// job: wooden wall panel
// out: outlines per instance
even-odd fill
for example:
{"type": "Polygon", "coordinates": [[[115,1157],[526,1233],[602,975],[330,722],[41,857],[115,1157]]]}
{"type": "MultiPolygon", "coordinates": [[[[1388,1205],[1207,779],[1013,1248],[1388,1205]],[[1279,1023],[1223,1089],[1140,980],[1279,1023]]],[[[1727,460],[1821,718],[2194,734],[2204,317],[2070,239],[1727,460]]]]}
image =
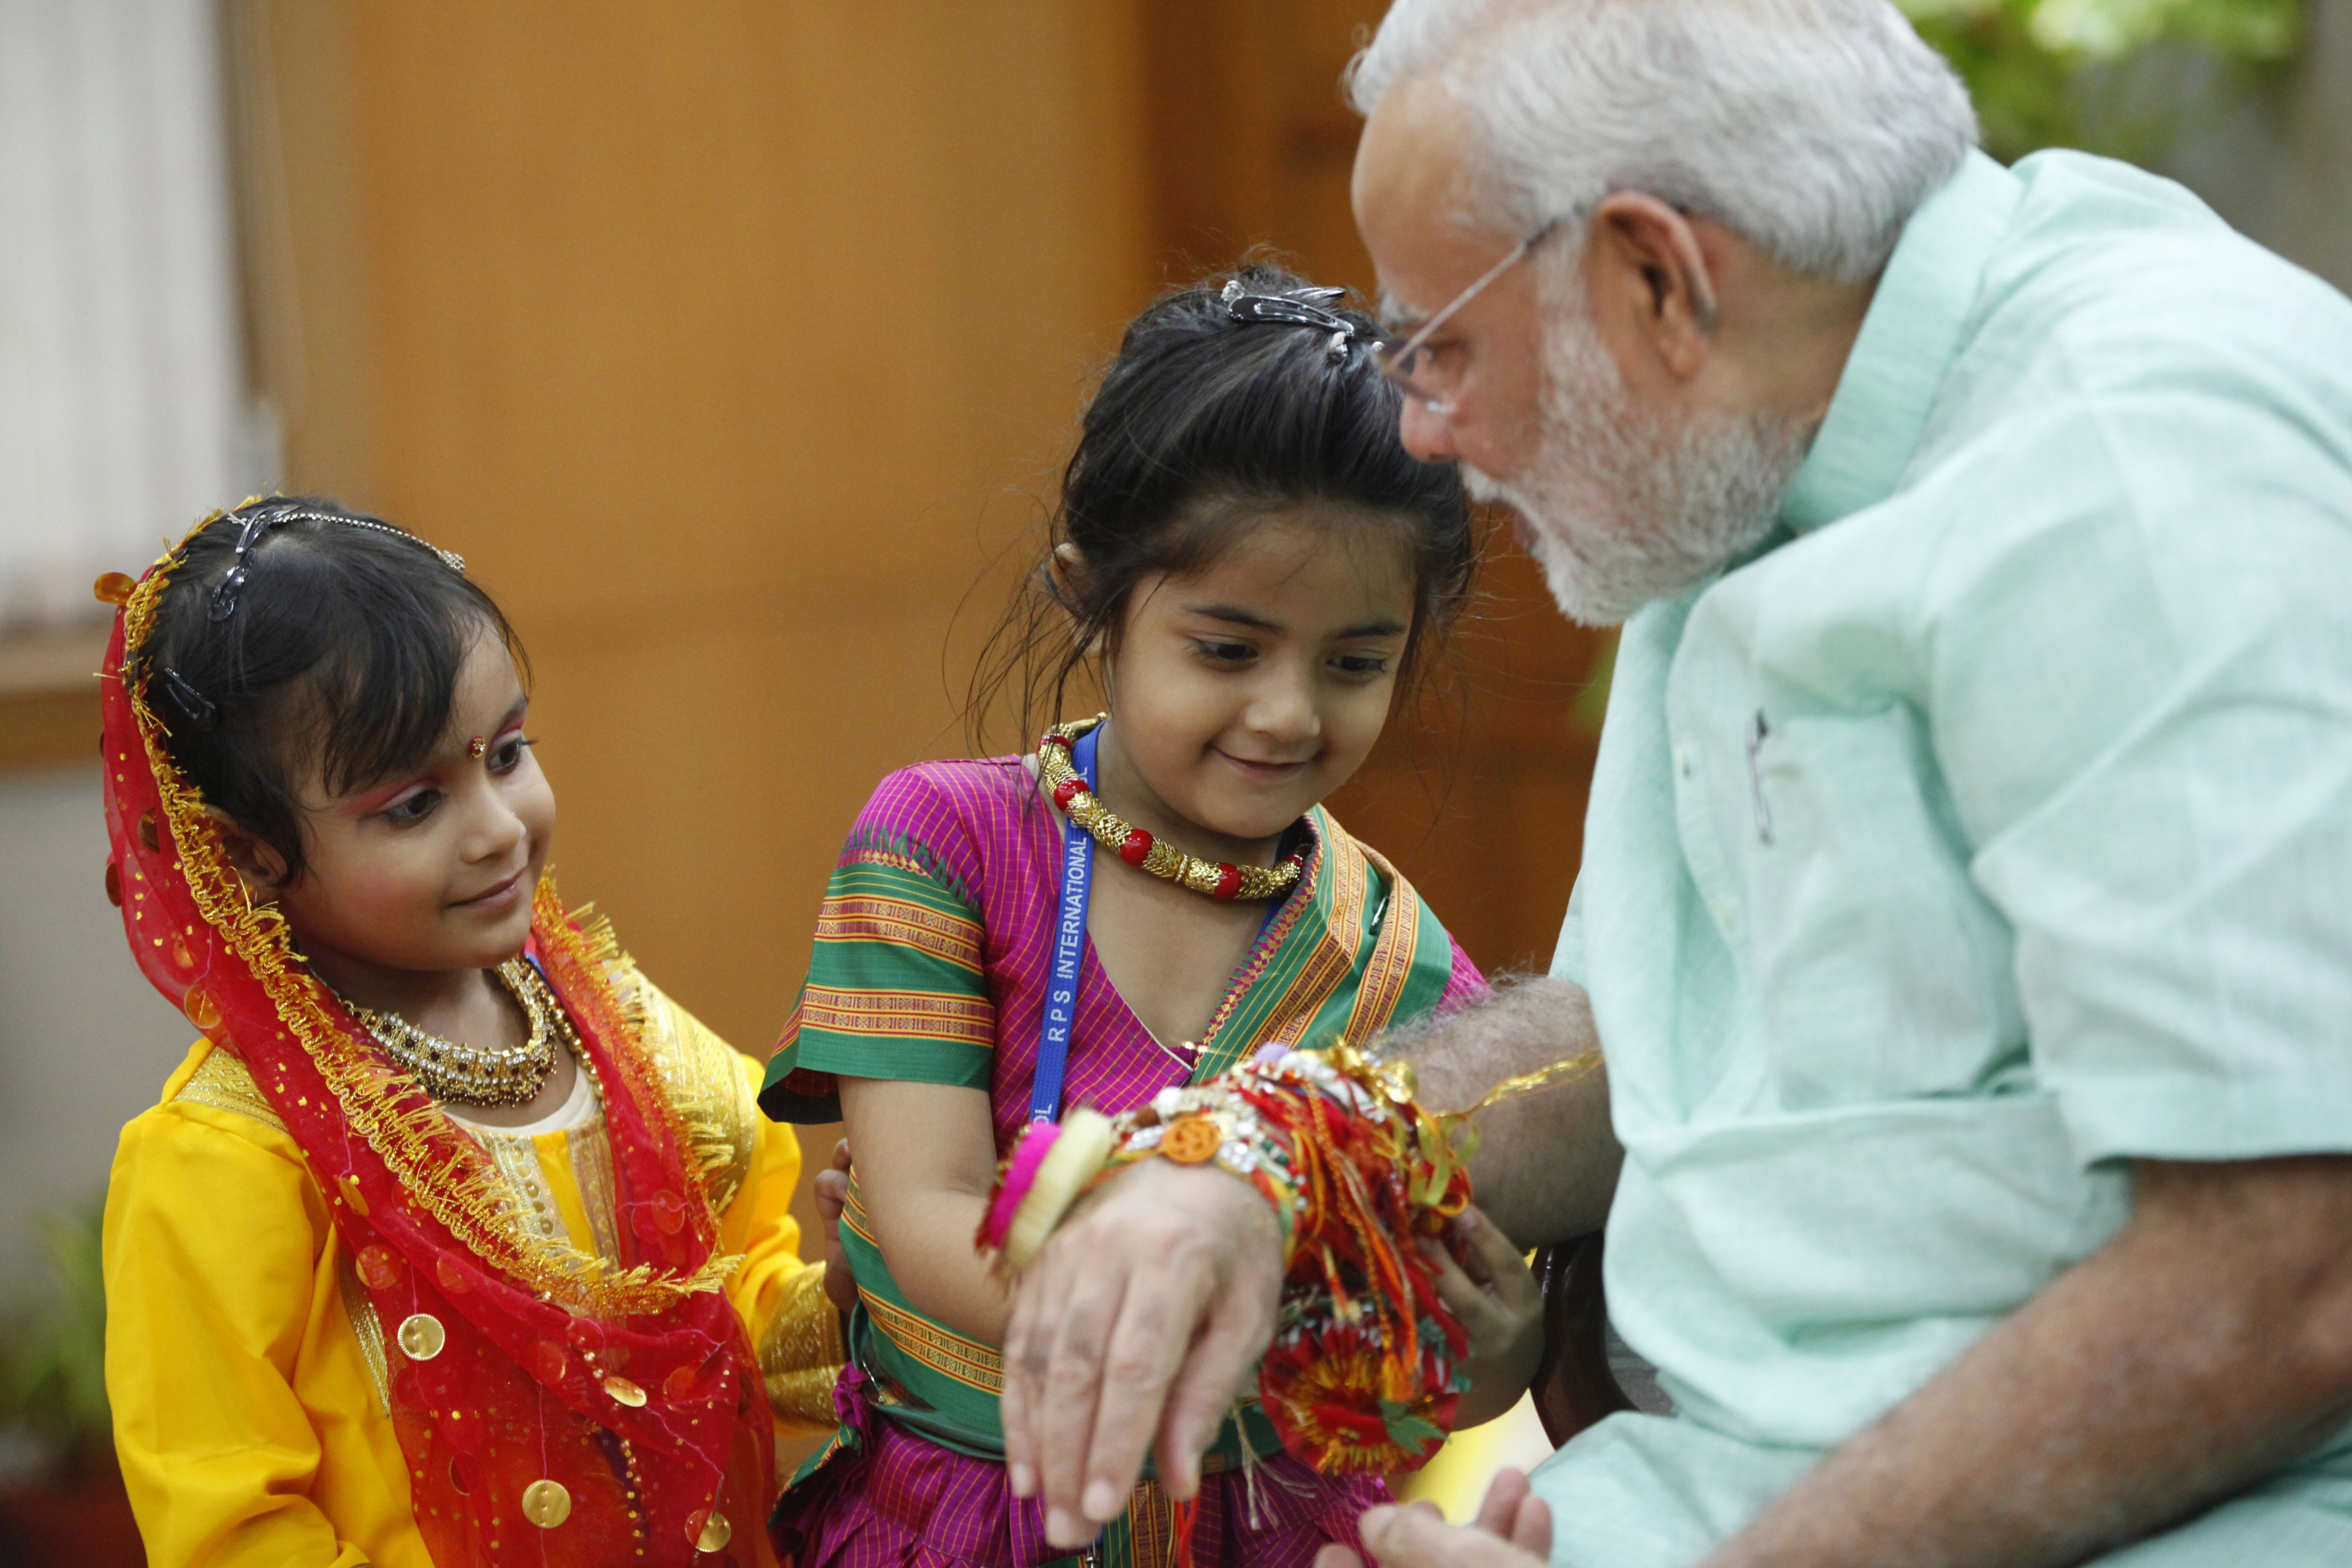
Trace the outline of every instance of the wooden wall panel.
{"type": "Polygon", "coordinates": [[[295,482],[355,495],[465,555],[520,626],[538,667],[534,720],[562,808],[556,858],[571,896],[595,899],[658,980],[742,1047],[764,1050],[791,1006],[824,879],[856,805],[889,766],[957,748],[947,645],[967,651],[1001,585],[984,586],[957,634],[955,612],[996,551],[1026,526],[1092,367],[1146,291],[1138,52],[1127,13],[1085,0],[649,6],[613,3],[464,7],[276,0],[264,18],[309,397],[291,426],[295,482]],[[362,345],[355,366],[308,363],[340,343],[362,345]]]}

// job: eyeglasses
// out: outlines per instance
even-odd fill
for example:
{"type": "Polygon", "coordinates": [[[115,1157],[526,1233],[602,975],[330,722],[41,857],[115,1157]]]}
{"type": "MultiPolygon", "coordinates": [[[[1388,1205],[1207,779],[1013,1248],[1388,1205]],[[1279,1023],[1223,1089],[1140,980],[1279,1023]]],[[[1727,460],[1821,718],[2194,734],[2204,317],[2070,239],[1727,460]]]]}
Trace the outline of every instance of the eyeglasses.
{"type": "Polygon", "coordinates": [[[1450,403],[1459,389],[1461,372],[1440,365],[1426,347],[1429,339],[1450,320],[1559,227],[1562,220],[1556,217],[1541,225],[1402,342],[1378,344],[1371,356],[1382,374],[1407,394],[1440,414],[1450,412],[1450,403]]]}

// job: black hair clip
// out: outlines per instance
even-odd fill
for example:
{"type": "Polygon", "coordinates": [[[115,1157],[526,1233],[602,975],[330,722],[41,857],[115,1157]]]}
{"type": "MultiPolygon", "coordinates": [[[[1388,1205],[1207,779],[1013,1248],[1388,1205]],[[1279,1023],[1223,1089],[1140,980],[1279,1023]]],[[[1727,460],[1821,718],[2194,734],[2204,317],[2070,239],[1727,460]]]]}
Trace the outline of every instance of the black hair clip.
{"type": "MultiPolygon", "coordinates": [[[[286,514],[265,510],[246,518],[234,548],[233,563],[211,594],[207,619],[215,624],[227,620],[237,608],[238,597],[248,578],[246,558],[272,523],[285,520],[286,514]]],[[[168,668],[165,671],[167,685],[178,679],[168,668]]]]}
{"type": "Polygon", "coordinates": [[[245,560],[270,526],[302,521],[339,523],[386,534],[433,551],[445,565],[462,575],[466,568],[462,556],[431,545],[408,532],[372,520],[295,507],[259,510],[244,520],[234,551],[233,563],[212,592],[207,615],[212,623],[225,622],[234,615],[249,574],[245,560]]]}
{"type": "Polygon", "coordinates": [[[1329,302],[1345,297],[1345,289],[1335,288],[1308,288],[1281,294],[1249,293],[1239,279],[1234,279],[1223,288],[1218,298],[1236,322],[1306,327],[1328,332],[1327,357],[1335,362],[1343,361],[1353,340],[1364,330],[1356,322],[1328,308],[1329,302]]]}
{"type": "Polygon", "coordinates": [[[209,731],[215,728],[218,720],[218,707],[171,667],[165,666],[161,670],[165,693],[191,727],[200,731],[209,731]]]}

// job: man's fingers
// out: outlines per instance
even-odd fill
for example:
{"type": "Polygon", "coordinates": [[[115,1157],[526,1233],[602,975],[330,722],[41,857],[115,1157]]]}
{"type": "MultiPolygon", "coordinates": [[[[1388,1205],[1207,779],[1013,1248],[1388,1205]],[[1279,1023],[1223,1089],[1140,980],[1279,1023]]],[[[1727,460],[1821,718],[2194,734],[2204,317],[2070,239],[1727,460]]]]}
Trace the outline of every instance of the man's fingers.
{"type": "Polygon", "coordinates": [[[1177,1368],[1160,1429],[1158,1454],[1160,1479],[1173,1499],[1188,1500],[1197,1491],[1200,1457],[1214,1441],[1227,1411],[1251,1383],[1253,1371],[1272,1336],[1275,1303],[1253,1293],[1245,1285],[1235,1285],[1211,1301],[1209,1321],[1177,1368]]]}
{"type": "Polygon", "coordinates": [[[1034,1494],[1035,1485],[1035,1457],[1028,1418],[1032,1405],[1024,1370],[1029,1359],[1024,1349],[1031,1335],[1030,1289],[1024,1280],[1007,1321],[1001,1356],[1000,1422],[1006,1449],[1009,1487],[1015,1498],[1025,1500],[1034,1494]]]}
{"type": "Polygon", "coordinates": [[[1312,1568],[1364,1568],[1362,1557],[1349,1548],[1335,1543],[1326,1545],[1320,1549],[1313,1562],[1312,1568]]]}
{"type": "Polygon", "coordinates": [[[1548,1504],[1541,1499],[1531,1494],[1521,1500],[1508,1537],[1514,1545],[1540,1558],[1549,1560],[1553,1532],[1551,1513],[1548,1504]]]}
{"type": "Polygon", "coordinates": [[[1381,1507],[1366,1510],[1359,1528],[1369,1554],[1382,1568],[1537,1568],[1544,1561],[1508,1541],[1481,1531],[1448,1526],[1441,1519],[1415,1510],[1381,1507]]]}
{"type": "Polygon", "coordinates": [[[1260,1196],[1225,1173],[1150,1161],[1101,1189],[1054,1236],[1020,1285],[1004,1337],[1003,1419],[1009,1480],[1014,1492],[1042,1501],[1048,1542],[1066,1551],[1083,1546],[1127,1503],[1148,1447],[1159,1436],[1171,1460],[1169,1482],[1181,1497],[1197,1479],[1197,1451],[1207,1446],[1242,1374],[1270,1335],[1280,1271],[1278,1226],[1260,1196]],[[1184,1396],[1171,1424],[1167,1402],[1181,1373],[1184,1396]]]}
{"type": "Polygon", "coordinates": [[[1097,1531],[1084,1519],[1082,1503],[1097,1420],[1107,1352],[1129,1281],[1123,1273],[1106,1277],[1081,1269],[1070,1257],[1076,1237],[1066,1233],[1048,1244],[1047,1252],[1060,1251],[1057,1266],[1066,1269],[1070,1284],[1060,1303],[1057,1321],[1040,1322],[1032,1342],[1044,1342],[1041,1373],[1035,1381],[1037,1473],[1048,1542],[1062,1548],[1087,1546],[1097,1531]]]}
{"type": "MultiPolygon", "coordinates": [[[[1123,1299],[1105,1346],[1081,1510],[1092,1521],[1107,1521],[1119,1511],[1140,1475],[1144,1456],[1162,1426],[1170,1394],[1193,1336],[1192,1326],[1213,1310],[1206,1278],[1154,1267],[1136,1275],[1123,1299]]],[[[1165,1479],[1174,1496],[1190,1496],[1189,1482],[1197,1463],[1197,1449],[1171,1457],[1175,1468],[1165,1479]]]]}
{"type": "Polygon", "coordinates": [[[1001,1359],[1003,1372],[999,1413],[1007,1451],[1008,1480],[1014,1496],[1024,1499],[1037,1495],[1041,1450],[1037,1423],[1042,1413],[1043,1381],[1050,1361],[1053,1334],[1067,1289],[1066,1275],[1055,1267],[1058,1258],[1050,1247],[1021,1279],[1006,1326],[1001,1359]]]}
{"type": "Polygon", "coordinates": [[[1528,1494],[1528,1485],[1525,1474],[1515,1468],[1504,1467],[1496,1473],[1475,1518],[1475,1528],[1504,1539],[1511,1539],[1519,1504],[1528,1494]]]}

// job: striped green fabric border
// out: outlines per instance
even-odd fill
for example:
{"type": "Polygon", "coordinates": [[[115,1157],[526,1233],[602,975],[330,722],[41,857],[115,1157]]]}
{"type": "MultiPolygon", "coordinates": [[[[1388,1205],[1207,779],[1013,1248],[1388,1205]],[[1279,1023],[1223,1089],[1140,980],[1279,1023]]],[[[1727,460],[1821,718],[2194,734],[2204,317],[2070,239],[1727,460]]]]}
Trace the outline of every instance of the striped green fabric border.
{"type": "Polygon", "coordinates": [[[982,970],[983,933],[977,917],[957,894],[907,866],[855,859],[838,868],[829,881],[808,975],[791,1037],[770,1064],[771,1083],[797,1069],[939,1083],[987,1089],[992,1079],[995,1014],[982,970]]]}

